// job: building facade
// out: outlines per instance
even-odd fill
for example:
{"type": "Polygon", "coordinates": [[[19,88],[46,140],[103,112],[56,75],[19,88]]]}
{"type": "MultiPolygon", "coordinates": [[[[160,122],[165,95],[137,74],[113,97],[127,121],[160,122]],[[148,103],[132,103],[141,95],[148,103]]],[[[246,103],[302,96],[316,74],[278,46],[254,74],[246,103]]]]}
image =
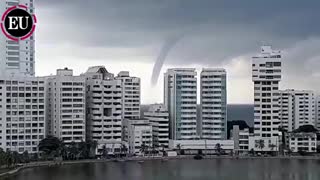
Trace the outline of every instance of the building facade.
{"type": "Polygon", "coordinates": [[[193,139],[197,137],[197,77],[196,79],[197,72],[192,68],[178,68],[174,69],[168,69],[164,76],[164,101],[165,105],[169,112],[169,133],[170,139],[178,140],[181,139],[193,139]]]}
{"type": "Polygon", "coordinates": [[[241,130],[240,130],[238,125],[234,125],[232,130],[231,137],[234,141],[234,149],[235,153],[240,154],[246,154],[248,153],[250,149],[249,144],[250,144],[249,141],[251,135],[249,130],[248,128],[241,130]]]}
{"type": "Polygon", "coordinates": [[[227,138],[227,93],[226,86],[227,88],[226,79],[226,73],[225,69],[203,69],[200,76],[200,96],[201,114],[200,112],[201,121],[200,126],[201,138],[208,139],[218,140],[227,138]]]}
{"type": "Polygon", "coordinates": [[[320,97],[318,94],[315,99],[316,103],[315,113],[316,115],[316,123],[315,127],[318,129],[320,129],[320,97]]]}
{"type": "Polygon", "coordinates": [[[27,151],[30,153],[38,153],[38,143],[45,137],[46,133],[45,125],[46,121],[45,114],[46,110],[45,87],[45,78],[23,77],[25,78],[0,78],[0,147],[4,150],[16,151],[20,153],[27,151]]]}
{"type": "Polygon", "coordinates": [[[122,115],[123,119],[138,119],[140,118],[141,92],[141,85],[140,78],[136,77],[131,77],[128,71],[121,71],[116,78],[116,79],[121,80],[122,94],[122,115]]]}
{"type": "Polygon", "coordinates": [[[314,93],[312,91],[300,90],[286,89],[288,90],[283,90],[279,91],[279,110],[280,126],[283,126],[282,127],[290,132],[298,128],[303,125],[311,125],[315,126],[316,124],[316,101],[314,93]]]}
{"type": "Polygon", "coordinates": [[[169,143],[169,149],[182,150],[186,155],[191,154],[199,154],[200,151],[203,154],[216,154],[217,152],[217,147],[218,145],[221,149],[221,153],[229,153],[233,152],[234,148],[234,141],[232,140],[211,140],[202,139],[198,140],[170,140],[169,143]]]}
{"type": "Polygon", "coordinates": [[[294,132],[296,133],[289,133],[289,147],[292,152],[306,152],[313,153],[317,152],[317,137],[316,133],[308,133],[302,132],[298,133],[294,132]]]}
{"type": "Polygon", "coordinates": [[[46,77],[47,81],[47,116],[47,123],[48,135],[52,135],[62,140],[64,143],[69,144],[72,142],[78,142],[85,141],[85,128],[86,124],[85,109],[85,78],[81,76],[74,76],[72,70],[67,68],[63,69],[58,69],[55,76],[46,77]]]}
{"type": "Polygon", "coordinates": [[[252,59],[252,78],[254,85],[254,133],[256,137],[265,139],[272,138],[277,138],[279,134],[278,128],[280,124],[279,113],[279,95],[278,91],[279,87],[279,83],[281,79],[281,52],[273,50],[270,46],[261,46],[261,53],[252,59]]]}
{"type": "Polygon", "coordinates": [[[155,105],[151,105],[148,111],[144,113],[144,117],[152,123],[153,129],[153,137],[155,140],[158,147],[168,148],[169,138],[169,114],[167,110],[163,104],[153,104],[155,105]]]}
{"type": "Polygon", "coordinates": [[[148,120],[125,120],[126,127],[127,133],[127,140],[129,148],[129,153],[138,155],[145,154],[148,152],[152,151],[153,148],[155,148],[153,142],[154,142],[153,133],[153,128],[152,123],[148,120]]]}
{"type": "Polygon", "coordinates": [[[103,148],[107,148],[107,151],[112,154],[120,153],[120,149],[122,144],[122,104],[122,84],[121,80],[115,79],[113,74],[109,73],[104,66],[93,66],[95,67],[90,67],[84,75],[82,75],[86,77],[86,84],[87,126],[87,140],[97,141],[98,145],[98,152],[101,152],[103,148]]]}
{"type": "MultiPolygon", "coordinates": [[[[17,42],[9,39],[2,33],[0,33],[0,76],[14,77],[31,77],[35,75],[35,40],[33,35],[25,40],[17,42]]],[[[34,13],[34,0],[2,0],[0,3],[0,13],[2,14],[9,8],[13,6],[20,5],[24,5],[28,7],[28,10],[31,14],[34,13]]]]}

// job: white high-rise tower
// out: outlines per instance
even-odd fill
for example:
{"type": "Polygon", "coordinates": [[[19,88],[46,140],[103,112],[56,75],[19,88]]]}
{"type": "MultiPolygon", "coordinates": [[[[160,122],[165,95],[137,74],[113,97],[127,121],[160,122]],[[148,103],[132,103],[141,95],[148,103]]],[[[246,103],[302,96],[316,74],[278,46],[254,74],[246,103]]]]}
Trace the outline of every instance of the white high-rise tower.
{"type": "Polygon", "coordinates": [[[279,115],[279,106],[278,102],[279,96],[278,91],[279,87],[279,83],[281,79],[281,52],[272,50],[271,46],[261,46],[261,53],[253,58],[252,67],[252,79],[254,83],[254,131],[255,137],[265,139],[277,138],[279,134],[278,128],[280,124],[279,115]]]}
{"type": "Polygon", "coordinates": [[[219,140],[227,138],[227,104],[226,77],[226,73],[225,69],[212,68],[204,68],[201,73],[200,88],[201,118],[201,124],[200,122],[201,130],[201,138],[208,139],[219,140]]]}
{"type": "Polygon", "coordinates": [[[169,133],[170,139],[176,140],[187,139],[192,139],[196,138],[197,130],[197,77],[196,79],[197,72],[192,68],[178,68],[174,69],[168,69],[165,74],[164,81],[164,99],[165,105],[169,112],[169,133]]]}
{"type": "MultiPolygon", "coordinates": [[[[34,35],[27,39],[19,42],[13,41],[5,37],[4,33],[0,33],[0,77],[26,77],[35,76],[35,71],[34,67],[35,65],[35,44],[34,35]]],[[[0,0],[0,13],[2,14],[10,7],[18,5],[23,5],[27,6],[30,13],[34,13],[34,4],[33,0],[0,0]]]]}

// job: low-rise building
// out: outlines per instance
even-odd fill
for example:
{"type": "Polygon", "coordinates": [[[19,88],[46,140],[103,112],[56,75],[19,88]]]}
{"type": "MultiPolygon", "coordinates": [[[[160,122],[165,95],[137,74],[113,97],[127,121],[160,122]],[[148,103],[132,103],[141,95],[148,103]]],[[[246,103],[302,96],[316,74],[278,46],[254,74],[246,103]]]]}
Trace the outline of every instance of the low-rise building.
{"type": "Polygon", "coordinates": [[[221,152],[229,153],[233,152],[234,148],[234,141],[232,140],[212,140],[201,139],[197,140],[169,140],[169,149],[173,149],[183,151],[183,154],[200,154],[198,153],[207,154],[216,154],[219,147],[221,152]]]}
{"type": "MultiPolygon", "coordinates": [[[[249,150],[250,152],[249,145],[249,141],[250,133],[248,128],[241,130],[240,130],[238,125],[234,125],[232,130],[231,137],[232,140],[234,140],[234,149],[235,153],[242,154],[247,154],[249,150]]],[[[252,135],[253,137],[253,134],[252,135]]]]}
{"type": "Polygon", "coordinates": [[[153,135],[155,142],[156,143],[158,147],[168,148],[169,140],[169,114],[167,110],[163,104],[153,104],[155,105],[151,105],[148,111],[144,113],[144,117],[149,120],[152,124],[153,128],[153,135]]]}
{"type": "Polygon", "coordinates": [[[304,152],[315,153],[317,148],[317,137],[316,133],[309,132],[311,133],[302,132],[296,133],[298,132],[291,132],[293,133],[289,133],[289,147],[292,152],[304,152]]]}
{"type": "Polygon", "coordinates": [[[153,146],[153,127],[151,122],[147,120],[125,120],[125,128],[127,132],[126,135],[129,148],[129,153],[132,154],[137,154],[135,155],[146,153],[146,152],[154,150],[155,146],[153,146]]]}
{"type": "Polygon", "coordinates": [[[275,152],[279,151],[279,139],[278,137],[274,137],[268,138],[252,136],[250,134],[249,139],[249,150],[253,150],[252,149],[256,152],[265,152],[263,153],[271,152],[275,152]]]}

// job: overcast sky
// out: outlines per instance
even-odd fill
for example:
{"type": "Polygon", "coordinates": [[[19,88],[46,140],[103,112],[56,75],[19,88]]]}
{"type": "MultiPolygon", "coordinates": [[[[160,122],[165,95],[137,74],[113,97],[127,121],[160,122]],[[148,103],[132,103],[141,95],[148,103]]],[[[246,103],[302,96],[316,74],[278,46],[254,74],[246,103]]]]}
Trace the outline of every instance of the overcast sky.
{"type": "Polygon", "coordinates": [[[320,93],[320,25],[318,21],[320,17],[320,0],[263,0],[238,0],[234,1],[218,0],[36,0],[36,13],[38,20],[36,35],[36,71],[37,75],[55,74],[55,69],[66,67],[73,69],[76,75],[86,71],[89,66],[98,65],[105,65],[108,71],[116,74],[122,70],[129,70],[131,75],[141,77],[142,81],[142,103],[149,103],[162,102],[163,96],[163,72],[170,67],[195,67],[200,71],[202,67],[225,67],[228,74],[228,103],[253,103],[253,91],[251,79],[251,56],[259,52],[261,44],[272,44],[274,49],[282,50],[284,54],[283,65],[283,78],[281,82],[281,89],[293,88],[298,89],[310,89],[320,93]],[[177,36],[183,36],[170,51],[161,72],[157,86],[152,88],[150,83],[153,66],[164,43],[169,39],[177,36]]]}

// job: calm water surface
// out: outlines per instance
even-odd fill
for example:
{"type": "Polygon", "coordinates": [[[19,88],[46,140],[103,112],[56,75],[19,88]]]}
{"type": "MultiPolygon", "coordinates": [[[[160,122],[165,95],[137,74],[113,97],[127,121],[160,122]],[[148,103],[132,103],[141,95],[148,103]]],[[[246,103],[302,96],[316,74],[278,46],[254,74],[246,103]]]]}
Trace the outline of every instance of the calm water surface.
{"type": "Polygon", "coordinates": [[[16,175],[5,179],[8,180],[320,180],[320,160],[288,160],[270,159],[242,160],[218,159],[216,160],[203,160],[199,161],[195,160],[172,160],[164,162],[158,161],[145,161],[144,163],[130,162],[113,162],[103,163],[81,164],[52,167],[44,167],[24,170],[16,175]]]}

